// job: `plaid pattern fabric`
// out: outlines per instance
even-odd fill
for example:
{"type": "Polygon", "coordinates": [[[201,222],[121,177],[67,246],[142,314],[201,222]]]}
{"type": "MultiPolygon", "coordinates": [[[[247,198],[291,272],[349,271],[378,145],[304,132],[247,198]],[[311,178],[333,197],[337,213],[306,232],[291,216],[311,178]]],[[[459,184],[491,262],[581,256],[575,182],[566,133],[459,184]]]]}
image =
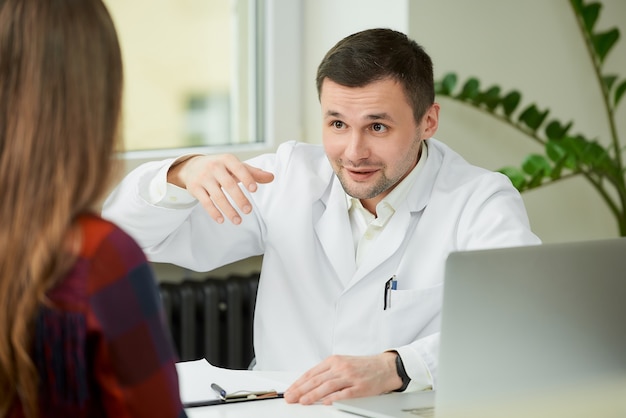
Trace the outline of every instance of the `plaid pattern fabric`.
{"type": "Polygon", "coordinates": [[[41,415],[48,417],[186,417],[179,396],[178,378],[175,367],[176,356],[166,322],[157,286],[144,254],[134,241],[118,227],[94,215],[81,217],[80,222],[83,233],[83,245],[79,258],[65,279],[48,294],[53,308],[43,308],[38,316],[34,344],[34,358],[41,377],[41,415]]]}

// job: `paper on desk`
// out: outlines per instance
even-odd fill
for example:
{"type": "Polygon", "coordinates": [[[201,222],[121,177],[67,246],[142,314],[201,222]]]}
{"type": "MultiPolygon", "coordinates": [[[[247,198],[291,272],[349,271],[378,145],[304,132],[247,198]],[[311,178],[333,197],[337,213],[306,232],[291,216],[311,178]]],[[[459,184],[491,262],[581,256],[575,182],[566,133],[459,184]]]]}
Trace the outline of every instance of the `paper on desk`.
{"type": "Polygon", "coordinates": [[[275,390],[280,393],[284,392],[299,375],[288,372],[273,372],[227,369],[213,366],[205,358],[200,360],[180,362],[176,364],[179,381],[181,401],[185,404],[219,399],[218,395],[210,388],[211,383],[216,383],[229,393],[240,391],[262,391],[275,390]]]}

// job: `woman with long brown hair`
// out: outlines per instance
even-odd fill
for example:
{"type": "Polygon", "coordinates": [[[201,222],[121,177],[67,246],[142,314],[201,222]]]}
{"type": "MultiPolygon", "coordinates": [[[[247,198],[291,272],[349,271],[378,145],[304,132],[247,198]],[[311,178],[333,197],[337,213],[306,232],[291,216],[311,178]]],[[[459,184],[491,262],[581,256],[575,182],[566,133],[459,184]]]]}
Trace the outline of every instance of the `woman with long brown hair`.
{"type": "Polygon", "coordinates": [[[114,24],[101,0],[0,0],[0,219],[0,417],[79,416],[151,417],[184,416],[179,396],[174,354],[154,278],[143,254],[131,238],[114,225],[95,215],[99,201],[108,188],[119,127],[123,76],[121,56],[114,24]]]}

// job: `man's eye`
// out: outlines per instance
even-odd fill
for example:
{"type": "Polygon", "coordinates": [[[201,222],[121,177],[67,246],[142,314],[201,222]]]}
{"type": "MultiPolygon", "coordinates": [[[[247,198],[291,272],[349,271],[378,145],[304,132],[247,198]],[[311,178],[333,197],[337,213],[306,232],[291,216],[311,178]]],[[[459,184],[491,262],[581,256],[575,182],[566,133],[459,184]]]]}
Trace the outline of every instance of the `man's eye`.
{"type": "Polygon", "coordinates": [[[332,124],[334,128],[341,129],[345,127],[344,123],[340,121],[334,121],[332,124]]]}
{"type": "Polygon", "coordinates": [[[384,125],[380,123],[374,123],[373,125],[372,123],[371,129],[376,132],[385,132],[387,129],[388,128],[384,125]]]}

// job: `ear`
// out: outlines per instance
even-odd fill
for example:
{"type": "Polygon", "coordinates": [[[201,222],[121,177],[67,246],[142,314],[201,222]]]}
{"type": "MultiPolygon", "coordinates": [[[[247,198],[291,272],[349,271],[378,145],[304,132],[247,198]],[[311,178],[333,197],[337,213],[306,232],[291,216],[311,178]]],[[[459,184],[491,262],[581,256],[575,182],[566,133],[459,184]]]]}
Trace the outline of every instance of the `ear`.
{"type": "Polygon", "coordinates": [[[430,138],[434,136],[438,128],[438,124],[440,105],[437,103],[433,103],[424,116],[421,123],[421,127],[423,131],[423,139],[430,138]]]}

